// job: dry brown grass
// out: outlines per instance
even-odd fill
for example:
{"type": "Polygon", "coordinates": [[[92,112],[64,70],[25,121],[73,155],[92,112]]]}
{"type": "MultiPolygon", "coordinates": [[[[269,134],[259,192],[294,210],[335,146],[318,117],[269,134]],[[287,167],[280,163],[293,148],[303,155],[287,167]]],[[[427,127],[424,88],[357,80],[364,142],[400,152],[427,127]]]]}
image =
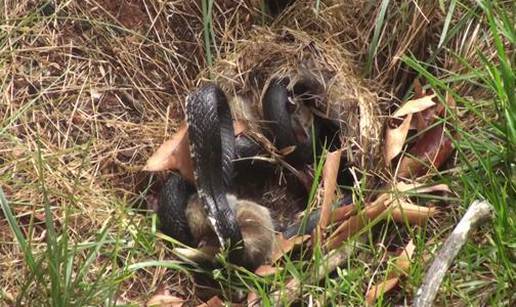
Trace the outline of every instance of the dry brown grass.
{"type": "MultiPolygon", "coordinates": [[[[3,64],[1,70],[3,100],[0,106],[0,116],[4,124],[0,138],[2,186],[25,230],[32,216],[37,217],[31,239],[38,254],[45,248],[45,229],[42,218],[43,204],[46,200],[52,204],[53,218],[58,229],[63,223],[65,207],[69,209],[68,231],[71,243],[94,241],[96,233],[107,223],[113,236],[131,239],[131,234],[126,232],[128,226],[149,229],[149,225],[143,222],[142,216],[134,216],[128,209],[141,203],[140,193],[148,184],[148,175],[139,171],[155,144],[161,142],[176,126],[181,112],[181,102],[191,87],[195,76],[205,64],[199,32],[202,27],[198,11],[187,3],[161,4],[149,1],[127,4],[108,1],[62,4],[57,6],[55,14],[49,17],[41,16],[36,9],[39,5],[31,1],[7,3],[4,28],[7,34],[2,51],[3,64]],[[43,170],[38,167],[38,149],[44,162],[43,170]],[[181,27],[169,22],[170,15],[174,21],[187,26],[181,27]]],[[[21,250],[17,248],[5,221],[1,219],[2,246],[0,270],[3,276],[0,287],[13,298],[17,296],[24,282],[21,250]]],[[[155,276],[155,282],[137,278],[125,283],[120,297],[133,300],[142,295],[146,296],[164,276],[164,270],[157,270],[146,277],[155,276]]]]}
{"type": "MultiPolygon", "coordinates": [[[[0,182],[36,254],[44,252],[46,230],[42,203],[50,203],[55,226],[70,235],[70,243],[94,242],[99,229],[108,226],[110,237],[125,240],[116,259],[98,257],[94,269],[120,262],[135,262],[147,259],[167,259],[169,255],[162,244],[153,244],[140,233],[152,235],[149,216],[137,214],[135,208],[145,208],[144,190],[156,188],[151,177],[140,170],[154,148],[173,133],[182,118],[184,97],[206,74],[207,65],[204,52],[202,15],[198,1],[113,1],[103,0],[60,2],[49,17],[36,11],[42,1],[6,1],[3,14],[0,79],[2,83],[2,98],[0,105],[0,182]],[[62,229],[67,215],[67,229],[62,229]],[[136,246],[138,253],[130,251],[136,246]]],[[[316,13],[313,1],[299,0],[266,29],[251,30],[254,24],[261,24],[262,16],[257,1],[218,1],[214,8],[215,59],[222,59],[210,71],[221,74],[226,66],[259,36],[259,43],[271,38],[259,35],[281,32],[284,27],[292,29],[307,43],[312,37],[333,62],[326,66],[340,73],[341,83],[364,78],[359,86],[351,86],[349,97],[359,92],[368,97],[366,105],[374,123],[374,130],[349,132],[356,137],[365,132],[372,133],[368,137],[378,149],[382,117],[396,106],[409,89],[415,75],[400,60],[401,55],[411,53],[424,60],[433,51],[427,46],[436,46],[444,18],[437,1],[393,1],[380,36],[380,43],[369,72],[363,72],[380,5],[370,5],[372,1],[326,1],[316,13]]],[[[161,268],[153,268],[133,274],[124,281],[118,292],[120,300],[140,303],[164,286],[185,297],[192,297],[190,280],[184,275],[161,268]]],[[[23,255],[4,219],[0,219],[0,288],[8,305],[20,293],[27,270],[23,264],[23,255]]],[[[476,43],[476,27],[472,24],[471,31],[456,41],[456,50],[469,59],[476,43]]],[[[449,56],[442,59],[443,67],[460,73],[464,67],[449,56]]],[[[464,86],[463,94],[480,95],[475,89],[464,86]]],[[[248,59],[260,58],[260,54],[249,56],[244,53],[248,59]]],[[[248,63],[244,71],[251,69],[254,63],[248,63]]],[[[38,296],[37,288],[28,295],[38,296]]],[[[278,53],[288,50],[276,46],[278,53]]],[[[292,57],[300,53],[290,50],[292,57]]],[[[97,277],[93,269],[91,278],[97,277]]]]}

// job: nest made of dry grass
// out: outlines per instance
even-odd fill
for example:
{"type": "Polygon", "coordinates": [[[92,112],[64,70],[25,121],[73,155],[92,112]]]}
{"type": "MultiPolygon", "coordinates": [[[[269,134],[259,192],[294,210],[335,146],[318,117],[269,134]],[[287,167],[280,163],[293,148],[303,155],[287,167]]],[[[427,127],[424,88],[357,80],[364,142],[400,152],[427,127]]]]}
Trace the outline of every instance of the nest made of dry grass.
{"type": "Polygon", "coordinates": [[[380,139],[382,126],[381,107],[378,97],[364,79],[359,77],[357,70],[352,64],[350,55],[340,47],[338,42],[324,37],[314,37],[300,31],[286,28],[280,29],[258,28],[250,34],[248,39],[237,41],[235,51],[217,61],[201,75],[201,80],[210,78],[224,89],[229,96],[240,98],[232,100],[236,118],[247,120],[255,128],[262,118],[261,109],[261,101],[265,90],[272,81],[288,78],[290,89],[299,81],[309,82],[319,94],[313,99],[315,113],[338,124],[342,146],[346,150],[348,162],[362,170],[368,171],[380,164],[380,139]]]}

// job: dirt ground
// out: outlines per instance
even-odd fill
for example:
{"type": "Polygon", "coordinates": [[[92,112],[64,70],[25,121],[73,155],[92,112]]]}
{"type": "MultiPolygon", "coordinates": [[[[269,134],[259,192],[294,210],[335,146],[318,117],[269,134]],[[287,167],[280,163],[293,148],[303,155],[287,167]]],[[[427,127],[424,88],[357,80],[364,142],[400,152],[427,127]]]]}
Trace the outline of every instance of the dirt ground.
{"type": "MultiPolygon", "coordinates": [[[[125,264],[152,259],[165,261],[170,256],[164,243],[155,241],[146,196],[157,190],[162,176],[140,171],[145,162],[156,147],[173,134],[183,117],[185,96],[199,84],[208,67],[204,38],[204,23],[200,1],[99,0],[75,1],[50,1],[6,1],[1,68],[3,98],[0,104],[0,118],[9,124],[0,128],[0,170],[3,189],[24,233],[33,246],[35,254],[44,252],[47,229],[44,204],[49,203],[56,230],[68,232],[69,241],[77,244],[94,242],[101,229],[109,228],[109,237],[126,243],[102,247],[105,255],[97,258],[86,279],[92,282],[97,276],[94,271],[107,264],[114,272],[122,269],[125,264]]],[[[239,41],[247,40],[255,27],[264,26],[278,32],[287,27],[336,41],[349,52],[351,61],[358,71],[364,70],[374,29],[374,19],[380,8],[367,1],[328,1],[317,14],[311,1],[299,1],[275,20],[263,16],[259,0],[225,0],[214,3],[212,22],[213,58],[221,59],[237,50],[239,41]]],[[[425,3],[408,9],[407,20],[388,18],[385,31],[379,34],[388,42],[378,48],[366,80],[388,113],[397,107],[412,85],[415,75],[399,60],[402,54],[409,53],[425,59],[430,51],[426,46],[439,40],[436,28],[442,25],[444,15],[435,5],[425,3]]],[[[166,289],[178,296],[192,298],[192,280],[185,274],[160,267],[141,270],[136,273],[105,278],[105,289],[115,288],[120,302],[144,302],[153,294],[166,289]]],[[[6,218],[0,220],[0,242],[0,256],[1,288],[8,302],[12,302],[24,286],[23,276],[27,273],[22,250],[17,246],[6,218]]],[[[27,297],[38,297],[38,287],[27,290],[27,297]]],[[[85,253],[77,255],[77,262],[83,263],[87,257],[85,253]]],[[[453,60],[443,59],[443,63],[453,67],[453,60]]],[[[278,202],[274,195],[267,195],[274,202],[278,202]]],[[[393,10],[402,4],[395,1],[393,10]]]]}

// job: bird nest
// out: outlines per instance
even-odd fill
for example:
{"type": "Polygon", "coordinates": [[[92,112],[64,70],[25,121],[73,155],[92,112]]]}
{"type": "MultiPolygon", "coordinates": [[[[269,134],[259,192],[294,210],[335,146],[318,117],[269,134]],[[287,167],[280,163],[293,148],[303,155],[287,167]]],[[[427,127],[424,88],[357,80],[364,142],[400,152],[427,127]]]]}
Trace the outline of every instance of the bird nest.
{"type": "Polygon", "coordinates": [[[261,101],[266,88],[271,81],[281,79],[288,79],[288,87],[295,92],[310,88],[313,95],[308,99],[312,110],[317,117],[329,120],[338,126],[338,133],[340,144],[349,166],[354,166],[363,172],[372,170],[378,166],[381,158],[380,149],[380,139],[382,126],[378,96],[368,88],[366,81],[360,78],[355,68],[351,63],[349,54],[334,41],[316,38],[305,33],[290,29],[272,32],[268,29],[261,28],[254,31],[250,39],[238,41],[234,52],[215,62],[213,66],[201,73],[200,81],[210,79],[215,81],[231,99],[234,117],[248,123],[253,133],[259,133],[261,124],[261,101]]]}

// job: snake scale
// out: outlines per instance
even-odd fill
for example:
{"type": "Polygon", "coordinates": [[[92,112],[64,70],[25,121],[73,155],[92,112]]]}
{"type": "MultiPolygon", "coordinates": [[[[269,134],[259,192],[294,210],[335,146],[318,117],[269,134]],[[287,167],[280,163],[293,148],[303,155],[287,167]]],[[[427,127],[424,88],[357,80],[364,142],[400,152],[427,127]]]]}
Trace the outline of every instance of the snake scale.
{"type": "Polygon", "coordinates": [[[186,114],[188,130],[190,138],[190,147],[191,155],[195,165],[194,174],[198,195],[208,214],[210,222],[220,241],[221,247],[226,247],[229,239],[230,244],[235,244],[243,240],[235,216],[228,203],[226,196],[227,189],[230,187],[233,169],[232,162],[234,155],[234,133],[230,109],[225,95],[220,88],[209,83],[187,97],[186,114]]]}

